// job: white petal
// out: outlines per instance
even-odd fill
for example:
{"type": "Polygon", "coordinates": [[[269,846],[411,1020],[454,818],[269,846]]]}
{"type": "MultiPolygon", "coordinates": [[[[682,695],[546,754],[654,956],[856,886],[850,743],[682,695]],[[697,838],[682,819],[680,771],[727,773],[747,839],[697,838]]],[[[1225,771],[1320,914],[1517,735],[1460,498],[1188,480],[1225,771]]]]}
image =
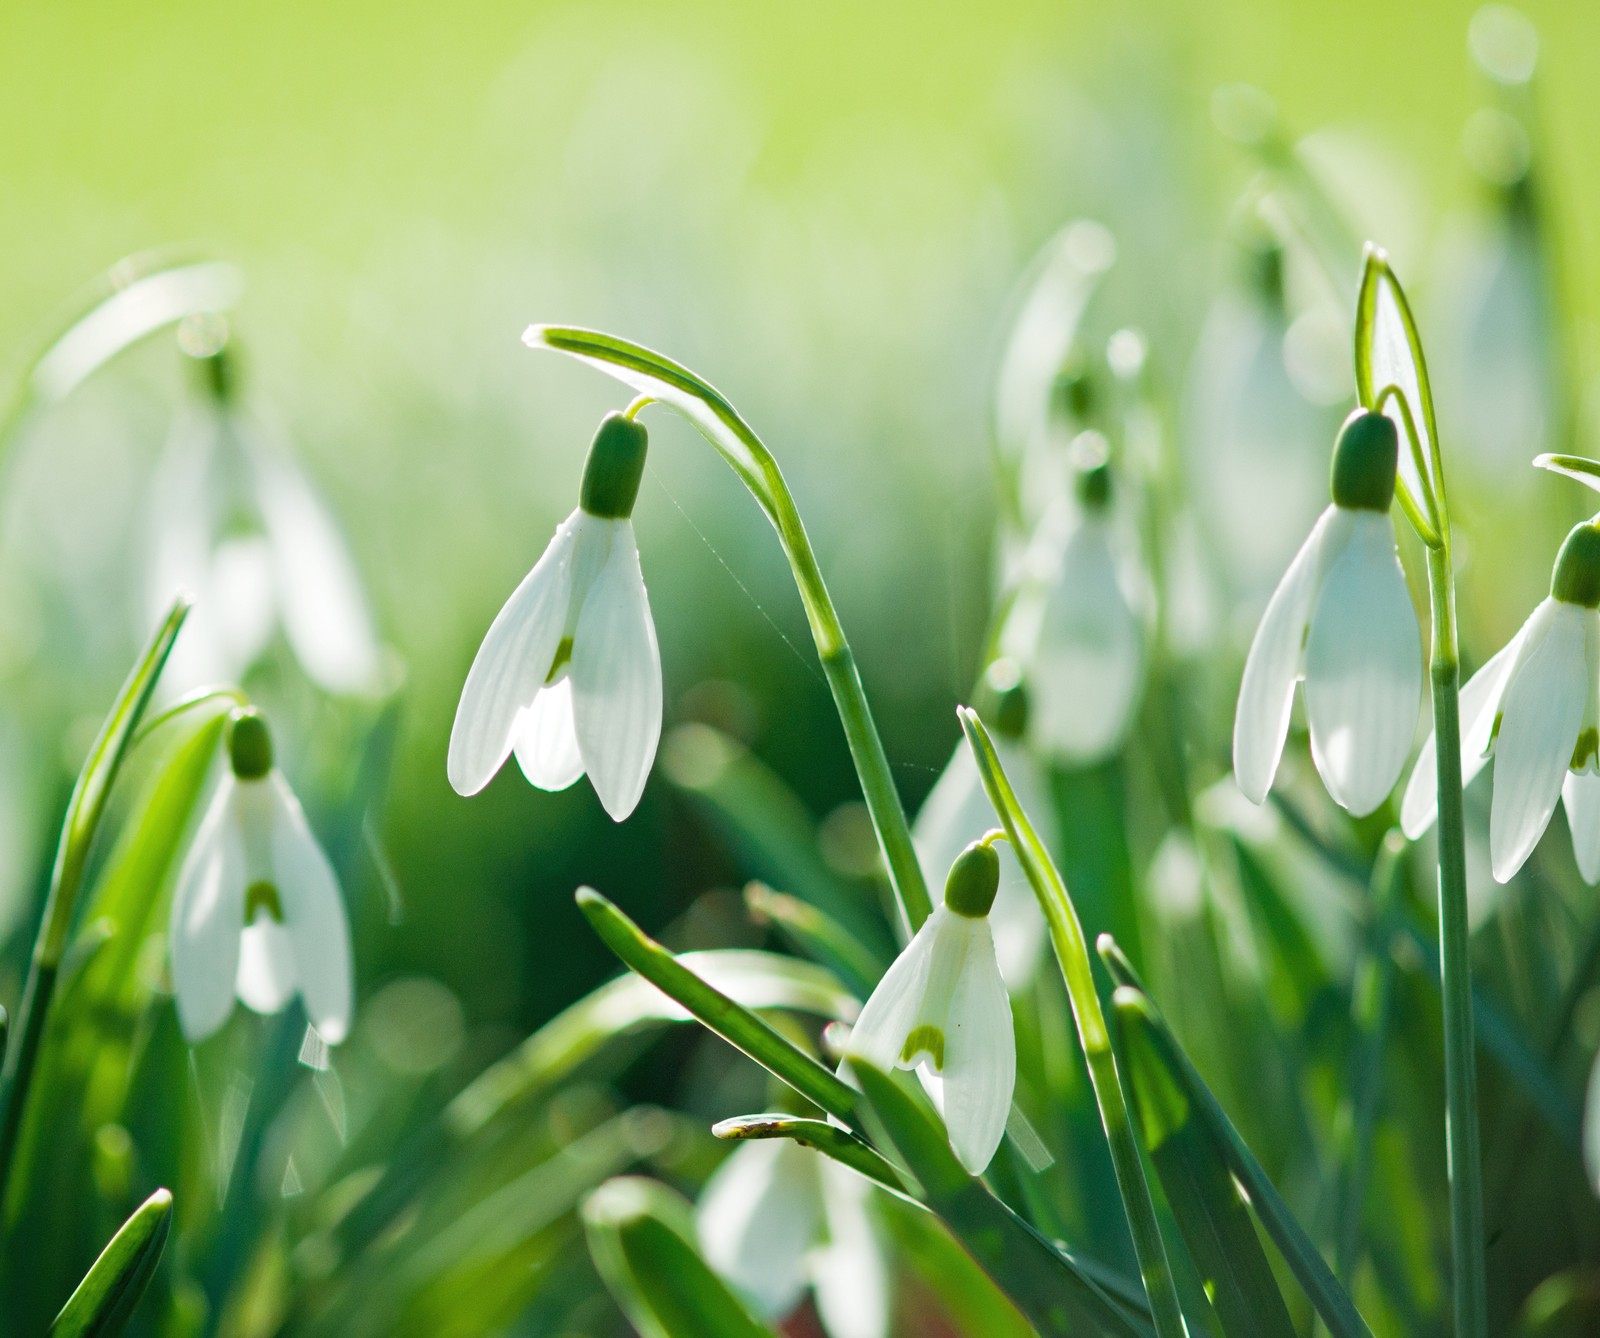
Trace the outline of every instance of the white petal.
{"type": "Polygon", "coordinates": [[[1593,772],[1576,773],[1569,771],[1564,779],[1562,795],[1577,865],[1581,875],[1590,886],[1600,883],[1600,774],[1593,772]]]}
{"type": "Polygon", "coordinates": [[[310,829],[301,808],[281,774],[274,771],[270,781],[274,788],[272,855],[287,932],[292,943],[299,988],[309,1021],[328,1044],[338,1044],[348,1034],[353,1010],[353,967],[347,913],[334,870],[310,829]]]}
{"type": "Polygon", "coordinates": [[[233,677],[241,675],[257,660],[271,639],[275,615],[270,543],[260,534],[246,534],[220,540],[212,553],[206,579],[196,588],[197,608],[205,609],[220,643],[222,662],[231,667],[233,677]]]}
{"type": "Polygon", "coordinates": [[[1382,804],[1401,774],[1415,734],[1421,695],[1421,641],[1415,613],[1399,564],[1391,516],[1363,510],[1355,514],[1349,541],[1329,564],[1310,622],[1305,661],[1306,702],[1314,759],[1332,797],[1355,816],[1365,816],[1382,804]]]}
{"type": "Polygon", "coordinates": [[[526,779],[537,788],[552,792],[566,789],[584,774],[584,764],[578,745],[574,721],[570,676],[563,676],[559,681],[540,690],[529,707],[521,711],[515,731],[515,757],[526,779]]]}
{"type": "Polygon", "coordinates": [[[378,676],[379,646],[371,612],[357,568],[335,521],[306,478],[290,461],[254,453],[258,489],[269,540],[280,614],[289,643],[310,677],[329,692],[356,693],[370,688],[378,676]]]}
{"type": "Polygon", "coordinates": [[[572,559],[580,513],[575,512],[558,529],[542,557],[509,598],[485,635],[464,684],[450,739],[447,767],[450,782],[458,793],[470,796],[485,786],[510,753],[518,713],[531,702],[543,686],[564,632],[570,594],[572,559]]]}
{"type": "Polygon", "coordinates": [[[952,915],[942,904],[937,906],[907,946],[890,966],[867,1001],[851,1032],[847,1050],[883,1071],[891,1070],[898,1060],[906,1039],[920,1013],[932,962],[934,945],[941,925],[952,915]]]}
{"type": "MultiPolygon", "coordinates": [[[[1462,781],[1463,787],[1477,776],[1487,762],[1495,717],[1524,636],[1521,632],[1487,662],[1464,684],[1460,696],[1460,727],[1462,739],[1462,781]]],[[[1409,840],[1417,840],[1437,819],[1436,743],[1431,730],[1418,756],[1402,802],[1401,823],[1403,832],[1409,840]]]]}
{"type": "Polygon", "coordinates": [[[1263,803],[1275,775],[1288,731],[1294,688],[1301,672],[1308,623],[1326,559],[1325,549],[1338,550],[1348,533],[1348,523],[1339,509],[1331,506],[1324,511],[1284,575],[1267,606],[1246,660],[1236,712],[1233,745],[1235,775],[1240,790],[1256,804],[1263,803]]]}
{"type": "Polygon", "coordinates": [[[696,1208],[697,1233],[705,1257],[718,1274],[753,1301],[765,1318],[779,1319],[793,1310],[804,1290],[806,1254],[816,1236],[822,1212],[818,1174],[820,1155],[785,1138],[747,1142],[736,1149],[709,1178],[696,1208]]]}
{"type": "Polygon", "coordinates": [[[946,1059],[944,1070],[944,1114],[953,1149],[970,1174],[979,1175],[986,1169],[1003,1135],[1015,1088],[1015,1036],[1009,997],[999,971],[987,919],[965,920],[968,949],[947,1016],[946,1059]]]}
{"type": "Polygon", "coordinates": [[[258,910],[252,923],[244,927],[239,938],[240,947],[236,986],[238,997],[251,1009],[262,1014],[274,1014],[282,1010],[294,995],[296,987],[296,970],[293,945],[288,930],[264,911],[258,910]]]}
{"type": "Polygon", "coordinates": [[[169,932],[172,973],[178,1017],[186,1039],[193,1045],[213,1034],[228,1018],[234,1003],[244,899],[244,855],[236,808],[237,786],[231,774],[223,775],[182,866],[174,893],[169,932]]]}
{"type": "Polygon", "coordinates": [[[1540,610],[1545,615],[1538,626],[1530,626],[1526,651],[1504,694],[1500,727],[1494,747],[1496,763],[1490,827],[1491,861],[1495,880],[1505,883],[1519,870],[1548,824],[1569,766],[1587,702],[1587,674],[1595,671],[1586,665],[1587,624],[1595,618],[1594,612],[1550,599],[1540,610]]]}
{"type": "Polygon", "coordinates": [[[827,1243],[812,1251],[810,1267],[818,1311],[829,1338],[888,1338],[890,1312],[890,1284],[888,1266],[871,1217],[872,1186],[863,1176],[823,1156],[820,1165],[827,1243]]]}
{"type": "Polygon", "coordinates": [[[1070,760],[1086,762],[1104,757],[1120,744],[1139,700],[1143,674],[1143,631],[1121,582],[1107,524],[1102,519],[1085,517],[1074,527],[1063,548],[1056,577],[1045,600],[1030,666],[1030,732],[1044,747],[1070,760]]]}
{"type": "MultiPolygon", "coordinates": [[[[1431,474],[1430,446],[1426,418],[1420,391],[1420,380],[1391,280],[1383,275],[1378,281],[1373,321],[1371,348],[1372,391],[1376,397],[1392,383],[1404,394],[1421,447],[1424,462],[1431,474]]],[[[1402,412],[1391,397],[1385,402],[1385,413],[1394,421],[1399,437],[1398,472],[1420,504],[1422,496],[1421,480],[1411,450],[1402,412]]]]}
{"type": "Polygon", "coordinates": [[[659,744],[662,714],[662,687],[659,651],[630,521],[610,522],[618,527],[605,564],[585,596],[574,634],[571,674],[574,719],[580,752],[591,782],[608,814],[619,823],[632,812],[641,795],[659,744]]]}

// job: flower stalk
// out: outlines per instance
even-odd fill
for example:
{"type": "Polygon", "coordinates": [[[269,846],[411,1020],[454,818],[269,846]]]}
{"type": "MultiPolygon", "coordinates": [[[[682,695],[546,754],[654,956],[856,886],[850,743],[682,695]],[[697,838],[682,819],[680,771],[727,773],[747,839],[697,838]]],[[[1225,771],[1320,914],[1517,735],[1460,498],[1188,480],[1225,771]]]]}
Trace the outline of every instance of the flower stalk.
{"type": "Polygon", "coordinates": [[[1407,300],[1382,251],[1369,245],[1358,303],[1355,346],[1359,398],[1364,407],[1389,414],[1410,444],[1410,458],[1402,457],[1397,495],[1426,547],[1432,629],[1429,662],[1437,771],[1439,937],[1445,1047],[1448,1168],[1451,1206],[1454,1331],[1459,1338],[1483,1338],[1487,1334],[1482,1180],[1467,901],[1460,711],[1460,669],[1450,531],[1436,419],[1420,339],[1407,300]]]}

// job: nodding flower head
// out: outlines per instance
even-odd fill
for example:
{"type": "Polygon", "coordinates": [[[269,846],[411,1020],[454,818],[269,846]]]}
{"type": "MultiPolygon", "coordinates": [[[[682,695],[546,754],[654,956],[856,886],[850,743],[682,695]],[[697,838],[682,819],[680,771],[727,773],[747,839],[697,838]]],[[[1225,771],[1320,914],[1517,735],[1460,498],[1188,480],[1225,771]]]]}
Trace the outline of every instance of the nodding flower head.
{"type": "Polygon", "coordinates": [[[227,763],[181,867],[173,901],[169,936],[176,1007],[186,1039],[195,1044],[217,1031],[230,1016],[236,997],[261,1014],[279,1012],[298,992],[310,1021],[325,1042],[336,1045],[349,1031],[353,1007],[353,972],[348,921],[337,878],[287,783],[274,764],[271,737],[264,718],[251,707],[236,710],[228,726],[227,763]]]}
{"type": "Polygon", "coordinates": [[[640,798],[660,740],[662,692],[659,652],[631,519],[647,453],[646,429],[621,413],[603,420],[586,463],[578,507],[559,527],[543,555],[501,609],[484,638],[463,688],[450,740],[447,771],[453,788],[465,796],[481,791],[513,751],[526,778],[539,789],[562,790],[587,774],[606,811],[618,822],[630,815],[640,798]]]}

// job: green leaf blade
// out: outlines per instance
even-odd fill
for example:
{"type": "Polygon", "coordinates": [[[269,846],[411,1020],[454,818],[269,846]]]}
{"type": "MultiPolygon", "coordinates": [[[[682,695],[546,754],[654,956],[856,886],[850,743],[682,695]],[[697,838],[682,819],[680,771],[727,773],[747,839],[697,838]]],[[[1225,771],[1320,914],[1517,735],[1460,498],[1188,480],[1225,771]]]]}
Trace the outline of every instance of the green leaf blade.
{"type": "Polygon", "coordinates": [[[139,1207],[113,1237],[55,1319],[50,1332],[62,1338],[112,1338],[122,1332],[148,1284],[161,1257],[171,1225],[172,1195],[167,1189],[158,1189],[139,1207]]]}

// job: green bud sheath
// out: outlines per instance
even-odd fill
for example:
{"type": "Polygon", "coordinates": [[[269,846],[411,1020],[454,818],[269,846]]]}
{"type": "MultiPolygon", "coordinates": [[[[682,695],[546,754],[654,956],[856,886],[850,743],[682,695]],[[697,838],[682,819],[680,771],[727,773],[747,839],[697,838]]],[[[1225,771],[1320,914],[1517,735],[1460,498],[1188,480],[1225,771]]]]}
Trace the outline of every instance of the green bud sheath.
{"type": "Polygon", "coordinates": [[[589,451],[581,484],[580,505],[586,513],[600,518],[623,519],[631,517],[647,456],[647,434],[643,426],[614,411],[602,421],[589,451]]]}
{"type": "Polygon", "coordinates": [[[967,846],[953,863],[947,879],[944,896],[945,905],[953,912],[974,919],[988,916],[998,890],[999,872],[998,855],[990,844],[982,839],[967,846]]]}
{"type": "Polygon", "coordinates": [[[1590,609],[1600,607],[1600,524],[1590,520],[1574,527],[1565,540],[1556,560],[1551,583],[1551,595],[1558,600],[1590,609]]]}
{"type": "Polygon", "coordinates": [[[1331,471],[1332,501],[1341,508],[1388,512],[1395,494],[1398,453],[1398,435],[1393,422],[1384,415],[1358,409],[1344,422],[1335,445],[1331,471]]]}
{"type": "Polygon", "coordinates": [[[997,735],[1012,740],[1019,740],[1025,736],[1029,711],[1028,695],[1016,661],[1003,657],[991,662],[980,680],[973,703],[979,714],[997,735]]]}
{"type": "Polygon", "coordinates": [[[1103,462],[1092,467],[1077,471],[1074,482],[1075,494],[1086,511],[1102,511],[1109,505],[1111,494],[1111,476],[1108,464],[1103,462]]]}
{"type": "Polygon", "coordinates": [[[240,780],[260,780],[269,773],[273,764],[273,752],[270,734],[264,718],[254,707],[247,707],[235,711],[232,716],[228,747],[233,774],[240,780]]]}

